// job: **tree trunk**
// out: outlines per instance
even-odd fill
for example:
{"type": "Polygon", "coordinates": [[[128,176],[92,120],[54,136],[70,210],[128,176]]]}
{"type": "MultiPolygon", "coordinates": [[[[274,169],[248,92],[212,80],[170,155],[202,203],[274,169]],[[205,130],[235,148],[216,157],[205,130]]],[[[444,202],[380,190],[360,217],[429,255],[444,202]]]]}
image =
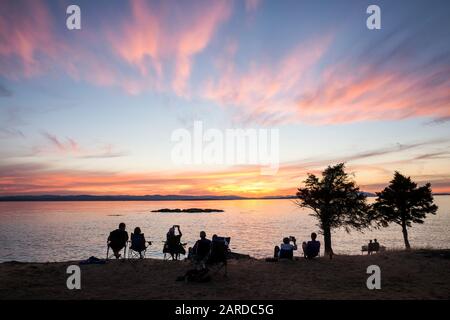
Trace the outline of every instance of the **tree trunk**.
{"type": "Polygon", "coordinates": [[[331,236],[331,231],[329,227],[324,227],[324,231],[323,229],[324,235],[324,251],[325,256],[330,255],[328,254],[332,253],[331,236]]]}
{"type": "Polygon", "coordinates": [[[409,250],[411,249],[410,244],[408,238],[407,227],[405,222],[402,222],[402,230],[405,246],[406,249],[409,250]]]}

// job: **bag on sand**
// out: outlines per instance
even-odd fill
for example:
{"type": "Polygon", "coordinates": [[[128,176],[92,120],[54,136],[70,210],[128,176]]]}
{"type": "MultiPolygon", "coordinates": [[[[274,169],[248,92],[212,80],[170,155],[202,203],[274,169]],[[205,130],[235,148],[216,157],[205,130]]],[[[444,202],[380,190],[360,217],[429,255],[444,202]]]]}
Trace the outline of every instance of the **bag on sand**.
{"type": "Polygon", "coordinates": [[[92,256],[85,260],[79,262],[80,265],[93,264],[104,264],[107,262],[103,260],[93,256],[92,256]]]}

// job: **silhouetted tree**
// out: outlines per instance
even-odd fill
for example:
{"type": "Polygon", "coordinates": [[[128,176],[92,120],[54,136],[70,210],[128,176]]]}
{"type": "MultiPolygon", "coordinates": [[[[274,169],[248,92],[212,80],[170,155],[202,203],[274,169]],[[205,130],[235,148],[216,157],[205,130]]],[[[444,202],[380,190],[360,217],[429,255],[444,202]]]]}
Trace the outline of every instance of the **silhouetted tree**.
{"type": "Polygon", "coordinates": [[[380,225],[385,226],[392,222],[399,224],[402,229],[404,241],[406,249],[410,249],[410,244],[408,238],[408,232],[407,228],[411,227],[411,223],[417,223],[422,224],[427,214],[436,214],[438,207],[433,204],[433,198],[430,183],[418,188],[416,183],[412,181],[410,177],[406,177],[396,171],[393,179],[387,187],[381,192],[376,193],[378,197],[373,205],[372,219],[378,222],[380,225]]]}
{"type": "Polygon", "coordinates": [[[311,215],[316,217],[319,221],[318,226],[321,230],[324,236],[325,254],[332,253],[331,234],[331,230],[334,228],[344,227],[347,232],[352,228],[360,230],[370,225],[367,212],[369,208],[366,202],[366,196],[359,189],[354,182],[345,171],[345,165],[343,163],[333,166],[329,166],[322,173],[321,179],[312,174],[308,174],[307,178],[304,182],[304,188],[299,188],[297,194],[298,199],[296,203],[299,207],[310,208],[315,212],[311,215]]]}

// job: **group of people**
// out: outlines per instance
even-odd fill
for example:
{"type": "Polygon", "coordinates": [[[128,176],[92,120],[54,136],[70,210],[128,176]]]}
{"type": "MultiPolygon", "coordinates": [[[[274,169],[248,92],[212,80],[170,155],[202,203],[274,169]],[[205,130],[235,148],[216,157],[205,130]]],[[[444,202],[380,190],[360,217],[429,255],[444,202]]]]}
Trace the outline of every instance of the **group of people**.
{"type": "MultiPolygon", "coordinates": [[[[294,250],[297,250],[296,238],[292,236],[283,238],[283,243],[279,246],[275,246],[274,251],[274,259],[293,259],[294,254],[294,250]]],[[[311,240],[307,242],[302,242],[302,248],[305,258],[310,259],[318,256],[320,251],[320,241],[316,240],[317,238],[317,234],[313,232],[311,235],[311,240]]]]}
{"type": "MultiPolygon", "coordinates": [[[[181,243],[182,234],[179,225],[173,225],[167,233],[165,245],[162,252],[171,254],[173,259],[177,259],[180,254],[185,254],[184,244],[181,243]]],[[[121,252],[125,247],[129,239],[128,233],[126,230],[126,225],[122,222],[116,230],[110,232],[107,241],[108,245],[112,250],[114,255],[117,259],[121,257],[121,252]]],[[[148,246],[152,243],[146,240],[144,235],[139,227],[136,227],[130,237],[130,243],[131,241],[130,249],[138,253],[141,259],[144,257],[144,253],[148,246]]]]}
{"type": "MultiPolygon", "coordinates": [[[[121,257],[121,252],[125,247],[130,238],[131,242],[130,249],[138,253],[139,253],[140,258],[144,258],[143,253],[151,242],[146,240],[144,235],[139,227],[136,227],[129,238],[125,223],[121,222],[116,230],[110,232],[107,241],[109,247],[113,252],[113,254],[117,259],[121,257]]],[[[173,260],[177,260],[180,255],[185,255],[186,253],[185,247],[186,243],[181,242],[182,233],[179,225],[173,225],[166,234],[166,240],[163,249],[163,253],[170,254],[173,260]]],[[[205,231],[200,231],[200,239],[194,244],[193,248],[189,248],[189,257],[201,260],[205,258],[209,254],[212,241],[208,239],[207,240],[205,231]]],[[[217,239],[217,235],[213,235],[213,240],[217,239]]]]}
{"type": "MultiPolygon", "coordinates": [[[[179,225],[173,225],[166,234],[166,239],[162,253],[170,254],[173,260],[177,260],[180,255],[185,255],[186,251],[184,247],[187,244],[181,242],[182,233],[179,225]]],[[[115,257],[120,259],[121,255],[120,252],[124,249],[129,239],[128,233],[126,230],[126,225],[122,222],[116,230],[110,232],[108,239],[108,245],[112,250],[115,257]]],[[[192,248],[189,248],[188,257],[198,261],[202,261],[206,259],[210,252],[212,244],[211,240],[207,239],[205,231],[201,231],[199,239],[192,248]]],[[[297,250],[297,245],[295,237],[290,236],[283,239],[283,243],[279,246],[275,246],[274,251],[274,259],[293,259],[294,254],[294,250],[297,250]]],[[[131,242],[130,249],[138,253],[141,259],[143,257],[143,253],[151,242],[146,240],[144,235],[139,227],[136,227],[130,238],[131,242]]],[[[305,258],[311,259],[319,255],[320,247],[320,243],[317,239],[317,234],[312,232],[310,241],[302,243],[302,248],[305,258]]],[[[378,251],[379,245],[375,238],[375,242],[370,241],[369,246],[369,254],[373,251],[378,251]]],[[[217,235],[213,235],[212,241],[218,238],[217,235]]]]}

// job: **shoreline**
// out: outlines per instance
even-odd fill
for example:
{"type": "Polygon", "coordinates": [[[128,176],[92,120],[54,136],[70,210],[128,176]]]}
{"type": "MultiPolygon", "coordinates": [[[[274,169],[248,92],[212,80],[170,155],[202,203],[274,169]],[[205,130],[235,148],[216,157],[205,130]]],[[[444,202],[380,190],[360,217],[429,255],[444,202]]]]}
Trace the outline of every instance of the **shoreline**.
{"type": "Polygon", "coordinates": [[[228,277],[224,277],[221,272],[213,275],[211,281],[206,283],[186,282],[176,282],[175,278],[183,274],[192,267],[188,261],[167,261],[149,258],[142,260],[108,260],[106,264],[80,265],[81,273],[81,290],[68,290],[66,286],[67,275],[66,270],[69,265],[78,265],[79,261],[37,263],[19,262],[0,262],[0,300],[19,299],[185,299],[240,299],[244,300],[253,299],[405,299],[450,299],[450,249],[418,249],[410,251],[389,251],[372,255],[335,255],[331,261],[328,257],[321,257],[310,261],[302,258],[292,261],[267,262],[262,259],[247,257],[228,259],[228,277]],[[370,274],[366,273],[368,265],[378,265],[381,270],[381,290],[368,290],[365,283],[370,274]]]}

